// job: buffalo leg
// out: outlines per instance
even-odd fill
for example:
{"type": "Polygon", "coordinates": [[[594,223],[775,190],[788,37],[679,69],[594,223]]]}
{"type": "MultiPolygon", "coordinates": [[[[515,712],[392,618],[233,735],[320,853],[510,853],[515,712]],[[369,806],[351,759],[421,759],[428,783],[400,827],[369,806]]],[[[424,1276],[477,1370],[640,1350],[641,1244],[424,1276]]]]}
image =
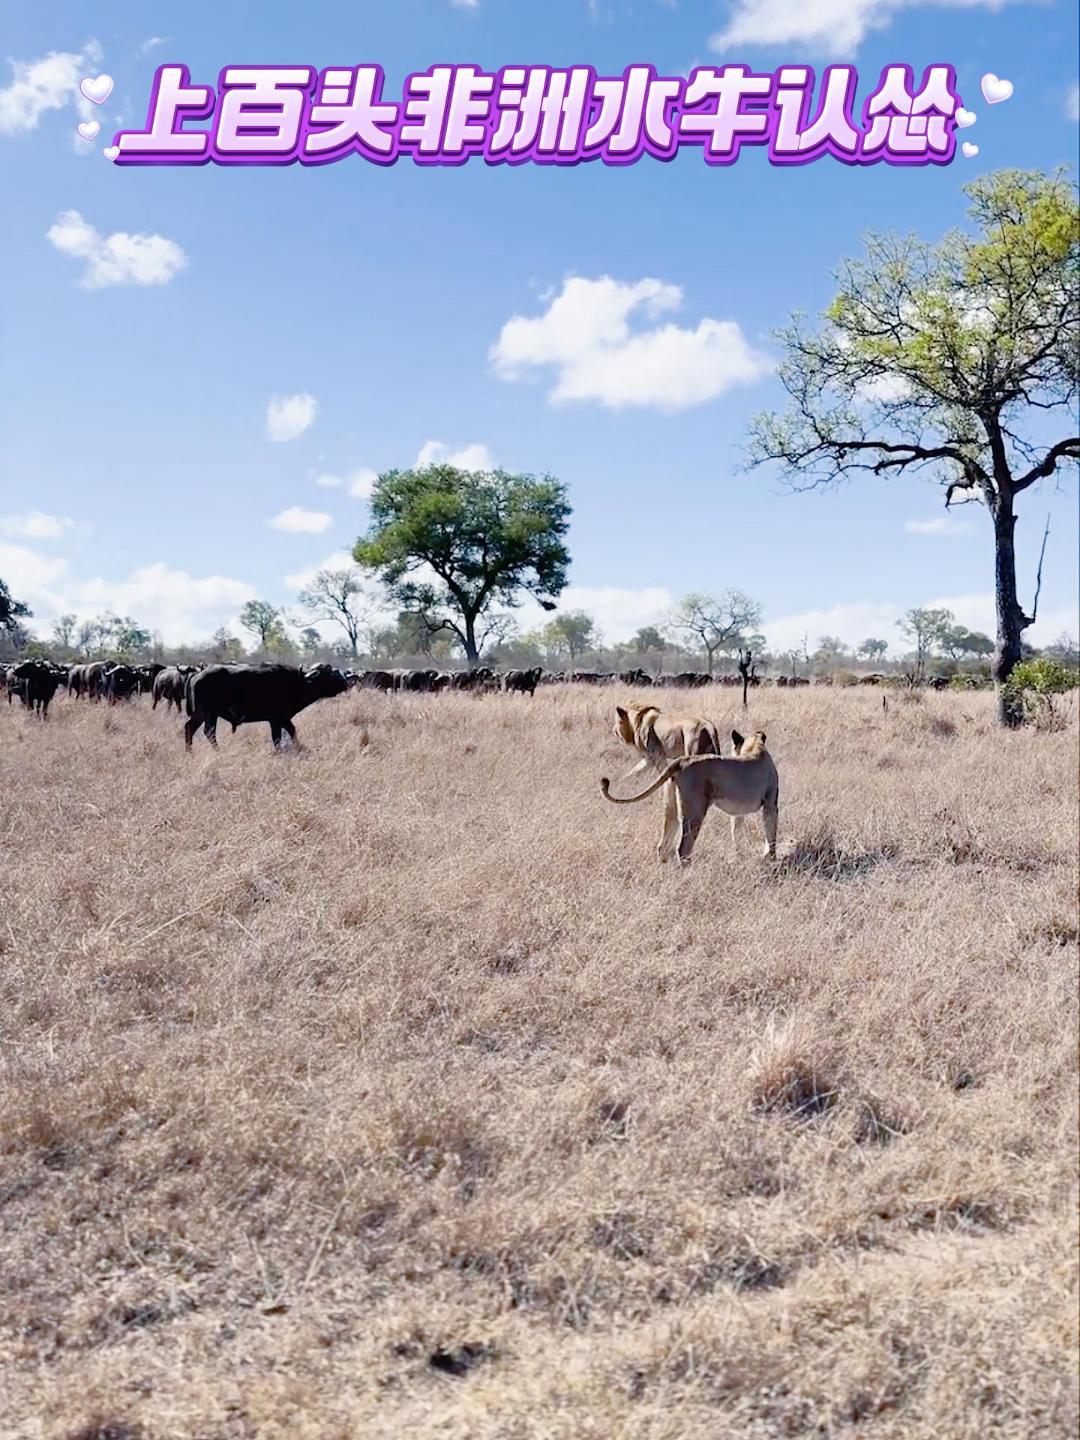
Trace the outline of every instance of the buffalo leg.
{"type": "Polygon", "coordinates": [[[293,748],[299,749],[299,743],[297,739],[295,727],[291,720],[282,720],[282,727],[289,737],[293,748]]]}
{"type": "Polygon", "coordinates": [[[282,726],[276,722],[270,722],[270,728],[273,745],[275,750],[280,749],[281,744],[282,726]]]}

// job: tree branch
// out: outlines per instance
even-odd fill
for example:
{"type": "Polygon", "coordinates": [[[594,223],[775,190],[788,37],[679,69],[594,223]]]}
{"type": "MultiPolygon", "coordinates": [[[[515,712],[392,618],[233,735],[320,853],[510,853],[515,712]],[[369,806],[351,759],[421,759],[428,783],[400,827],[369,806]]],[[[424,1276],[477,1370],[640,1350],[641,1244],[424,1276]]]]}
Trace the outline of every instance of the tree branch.
{"type": "Polygon", "coordinates": [[[1056,468],[1059,461],[1063,459],[1071,459],[1080,461],[1080,437],[1073,437],[1058,443],[1051,447],[1041,461],[1030,469],[1027,473],[1014,481],[1013,486],[1014,493],[1020,492],[1039,479],[1048,477],[1056,468]]]}
{"type": "Polygon", "coordinates": [[[1050,515],[1048,512],[1037,570],[1036,584],[1032,610],[1028,625],[1033,625],[1036,620],[1042,582],[1043,565],[1050,528],[1050,515]]]}

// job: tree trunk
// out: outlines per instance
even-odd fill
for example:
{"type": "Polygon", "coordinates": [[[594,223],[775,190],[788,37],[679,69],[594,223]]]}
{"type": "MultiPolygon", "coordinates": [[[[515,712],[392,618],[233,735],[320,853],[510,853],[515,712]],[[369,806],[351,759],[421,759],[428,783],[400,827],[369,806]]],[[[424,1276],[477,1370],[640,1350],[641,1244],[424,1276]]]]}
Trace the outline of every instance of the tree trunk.
{"type": "Polygon", "coordinates": [[[465,614],[463,617],[465,626],[464,645],[467,663],[470,670],[476,668],[479,660],[479,654],[476,639],[476,615],[465,614]]]}
{"type": "Polygon", "coordinates": [[[1022,725],[1024,720],[1022,702],[1004,686],[1021,657],[1022,632],[1030,622],[1017,601],[1014,531],[1016,522],[1011,495],[1001,493],[994,518],[995,532],[995,568],[996,644],[992,664],[992,673],[996,690],[998,722],[1012,729],[1022,725]]]}

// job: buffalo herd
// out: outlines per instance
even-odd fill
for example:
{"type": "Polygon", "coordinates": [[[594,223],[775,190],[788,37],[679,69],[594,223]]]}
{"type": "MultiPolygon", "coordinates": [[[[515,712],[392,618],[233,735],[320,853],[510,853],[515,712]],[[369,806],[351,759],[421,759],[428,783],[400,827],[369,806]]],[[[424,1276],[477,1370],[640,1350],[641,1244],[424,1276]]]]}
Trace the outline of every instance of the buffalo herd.
{"type": "MultiPolygon", "coordinates": [[[[6,689],[9,704],[16,698],[44,720],[57,690],[64,689],[74,698],[116,705],[149,693],[154,710],[161,704],[186,715],[185,742],[188,747],[200,727],[211,744],[216,744],[216,721],[224,718],[235,730],[241,723],[266,722],[276,748],[285,734],[295,741],[294,716],[315,701],[356,687],[388,693],[438,694],[446,690],[477,694],[496,692],[533,696],[538,686],[571,683],[598,686],[619,683],[641,689],[659,685],[679,689],[695,689],[707,685],[740,686],[739,676],[690,671],[657,677],[639,669],[623,671],[548,671],[538,667],[498,671],[484,665],[469,670],[399,669],[341,670],[325,663],[302,667],[277,664],[131,664],[103,661],[67,665],[39,656],[0,667],[0,690],[6,689]]],[[[765,680],[753,674],[749,686],[805,687],[812,682],[806,677],[781,675],[765,680]]],[[[860,685],[894,684],[893,677],[872,674],[859,677],[860,685]]],[[[938,676],[927,683],[937,689],[948,685],[949,680],[938,676]]],[[[813,684],[832,685],[832,676],[817,676],[813,684]]]]}

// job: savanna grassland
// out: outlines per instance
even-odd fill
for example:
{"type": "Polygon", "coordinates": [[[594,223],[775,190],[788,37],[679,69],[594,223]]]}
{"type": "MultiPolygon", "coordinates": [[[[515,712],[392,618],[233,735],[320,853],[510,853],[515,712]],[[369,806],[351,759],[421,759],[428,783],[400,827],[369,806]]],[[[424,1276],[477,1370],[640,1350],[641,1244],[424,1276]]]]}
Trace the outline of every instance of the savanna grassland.
{"type": "MultiPolygon", "coordinates": [[[[731,861],[726,821],[710,817],[687,873],[655,864],[661,797],[620,809],[603,802],[597,780],[624,775],[632,759],[611,734],[612,703],[628,692],[564,687],[525,697],[343,695],[299,716],[304,753],[274,755],[263,725],[184,752],[176,716],[58,699],[47,725],[6,704],[0,711],[0,1432],[5,1440],[327,1440],[433,1436],[548,1440],[835,1436],[922,1440],[1071,1436],[1076,1428],[1077,730],[998,732],[989,695],[930,695],[907,703],[874,691],[752,691],[748,726],[765,728],[781,774],[780,859],[764,862],[754,820],[731,861]]],[[[692,708],[745,730],[736,691],[696,692],[692,708]]]]}

